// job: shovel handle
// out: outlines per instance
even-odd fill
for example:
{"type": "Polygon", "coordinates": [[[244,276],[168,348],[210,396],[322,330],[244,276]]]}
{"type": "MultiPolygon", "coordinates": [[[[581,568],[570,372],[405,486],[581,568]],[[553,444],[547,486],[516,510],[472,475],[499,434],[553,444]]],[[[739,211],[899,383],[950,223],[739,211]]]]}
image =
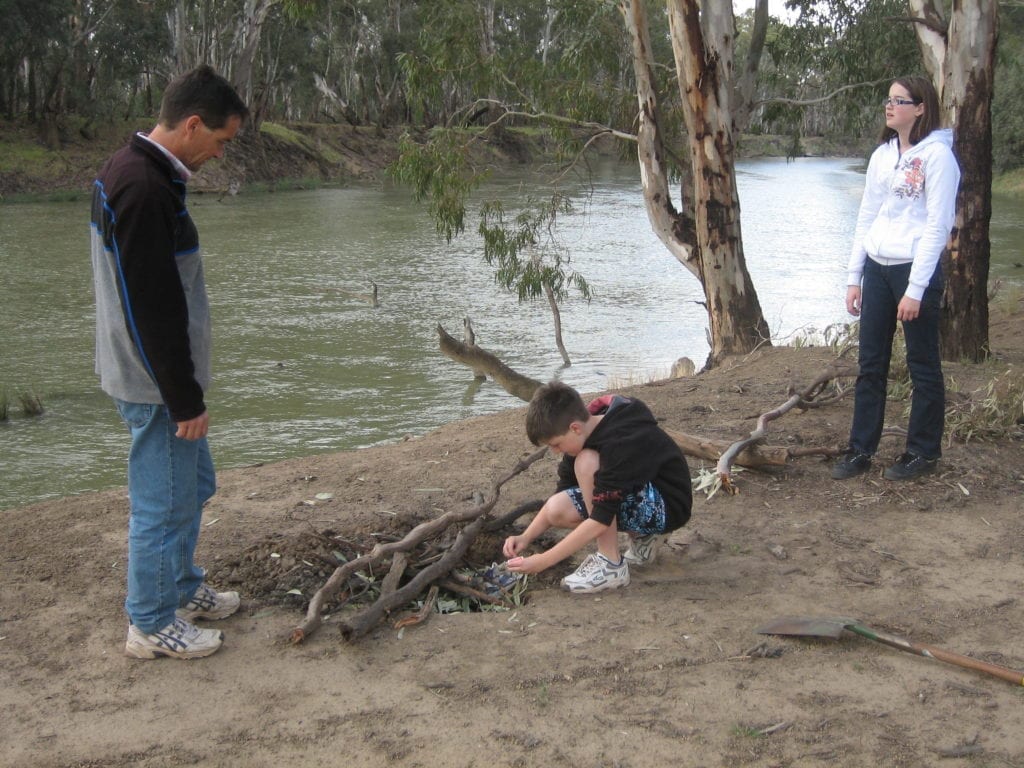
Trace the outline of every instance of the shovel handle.
{"type": "Polygon", "coordinates": [[[845,625],[846,629],[859,635],[914,654],[935,659],[970,669],[990,674],[1018,685],[1024,685],[1024,673],[1002,666],[922,643],[918,643],[858,624],[854,623],[845,625]]]}

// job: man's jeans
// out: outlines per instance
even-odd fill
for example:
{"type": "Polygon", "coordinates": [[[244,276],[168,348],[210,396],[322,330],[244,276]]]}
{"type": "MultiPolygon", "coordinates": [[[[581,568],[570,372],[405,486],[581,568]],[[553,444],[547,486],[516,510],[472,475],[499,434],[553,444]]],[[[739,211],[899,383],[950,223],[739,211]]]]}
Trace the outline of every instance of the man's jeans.
{"type": "MultiPolygon", "coordinates": [[[[849,447],[855,452],[872,455],[876,452],[883,427],[888,378],[898,305],[907,288],[911,264],[883,266],[868,257],[863,275],[859,346],[859,373],[856,384],[854,414],[849,447]]],[[[919,317],[903,324],[908,366],[913,384],[913,391],[906,446],[906,451],[930,460],[939,457],[944,426],[945,393],[939,348],[939,316],[942,287],[942,269],[938,266],[922,299],[919,317]]]]}
{"type": "Polygon", "coordinates": [[[189,441],[175,437],[177,426],[164,405],[130,403],[115,399],[115,403],[132,436],[128,467],[128,482],[130,502],[127,597],[125,607],[132,623],[146,633],[156,632],[174,620],[176,609],[187,602],[203,582],[204,571],[193,564],[193,557],[199,534],[203,504],[215,493],[215,475],[207,440],[189,441]]]}

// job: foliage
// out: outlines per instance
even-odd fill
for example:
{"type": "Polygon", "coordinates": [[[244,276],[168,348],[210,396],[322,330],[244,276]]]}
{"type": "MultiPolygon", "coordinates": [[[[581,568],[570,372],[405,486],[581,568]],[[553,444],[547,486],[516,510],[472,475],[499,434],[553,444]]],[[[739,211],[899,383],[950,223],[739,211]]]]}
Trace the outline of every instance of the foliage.
{"type": "Polygon", "coordinates": [[[993,172],[1001,173],[1024,166],[1024,5],[1004,3],[1000,5],[1000,39],[998,44],[992,108],[993,134],[993,172]]]}
{"type": "Polygon", "coordinates": [[[1001,439],[1013,434],[1024,435],[1024,373],[1011,367],[995,376],[974,396],[952,399],[947,403],[946,418],[946,428],[949,441],[955,439],[965,442],[975,439],[983,441],[1001,439]]]}
{"type": "Polygon", "coordinates": [[[542,296],[546,287],[551,290],[556,300],[561,301],[567,297],[569,288],[574,287],[589,301],[590,288],[582,275],[574,271],[566,272],[563,268],[571,259],[568,249],[560,245],[555,234],[556,221],[559,215],[568,213],[573,209],[570,200],[557,190],[548,201],[540,202],[529,198],[526,209],[518,214],[511,225],[506,224],[504,208],[499,201],[489,201],[482,207],[479,231],[484,241],[484,257],[488,264],[497,265],[496,282],[504,289],[517,293],[520,302],[542,296]]]}
{"type": "Polygon", "coordinates": [[[766,45],[770,60],[763,71],[764,88],[774,95],[785,95],[806,105],[769,101],[761,116],[761,130],[772,133],[836,136],[864,135],[874,133],[880,126],[880,99],[889,79],[921,70],[920,56],[911,23],[893,23],[907,16],[906,0],[790,0],[786,6],[798,13],[794,25],[776,25],[766,45]],[[837,93],[827,101],[812,103],[851,85],[857,86],[837,93]]]}
{"type": "MultiPolygon", "coordinates": [[[[240,66],[255,9],[268,8],[254,58],[248,98],[265,118],[280,121],[343,120],[354,124],[485,125],[499,119],[507,124],[522,123],[524,117],[487,106],[498,100],[525,114],[557,114],[573,120],[629,127],[636,113],[630,54],[614,0],[228,0],[216,4],[191,0],[0,0],[0,112],[8,118],[64,124],[72,115],[92,121],[154,114],[164,84],[175,74],[202,60],[230,77],[240,66]]],[[[869,136],[879,125],[878,99],[885,79],[922,69],[905,0],[789,0],[796,22],[789,26],[776,19],[770,29],[759,84],[761,103],[751,127],[753,131],[794,136],[869,136]],[[850,84],[855,86],[824,101],[816,101],[850,84]]],[[[1001,172],[1024,164],[1024,6],[1003,1],[994,111],[995,170],[1001,172]]],[[[678,145],[678,92],[665,13],[652,3],[652,52],[667,146],[678,145]]],[[[736,18],[736,61],[745,58],[753,18],[750,11],[736,18]]],[[[551,122],[548,127],[562,138],[575,138],[569,124],[551,122]]],[[[50,129],[47,144],[59,143],[61,133],[50,129]]]]}
{"type": "Polygon", "coordinates": [[[410,186],[417,202],[426,201],[438,232],[449,242],[465,230],[466,200],[472,190],[478,187],[486,173],[474,171],[469,161],[469,144],[461,139],[461,134],[454,131],[440,131],[426,143],[418,143],[407,133],[402,136],[399,147],[400,157],[390,169],[394,178],[410,186]]]}

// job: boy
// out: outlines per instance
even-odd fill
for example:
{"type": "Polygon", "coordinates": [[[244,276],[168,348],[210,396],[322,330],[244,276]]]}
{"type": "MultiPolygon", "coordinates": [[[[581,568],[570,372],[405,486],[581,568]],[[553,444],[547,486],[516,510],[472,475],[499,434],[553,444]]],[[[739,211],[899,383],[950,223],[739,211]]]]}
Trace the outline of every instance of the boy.
{"type": "Polygon", "coordinates": [[[598,552],[588,555],[576,571],[562,580],[562,587],[573,592],[590,593],[629,585],[629,565],[640,566],[653,562],[658,537],[681,527],[690,519],[692,492],[687,462],[677,444],[659,427],[649,408],[638,399],[608,394],[586,405],[574,388],[555,380],[537,390],[528,407],[526,419],[527,435],[534,445],[546,444],[564,457],[558,467],[557,492],[550,497],[523,534],[508,537],[503,548],[509,570],[518,573],[536,573],[549,568],[596,539],[598,552]],[[542,553],[526,557],[521,555],[538,536],[551,527],[572,529],[559,543],[542,553]],[[617,539],[620,530],[630,534],[631,547],[621,558],[617,539]]]}

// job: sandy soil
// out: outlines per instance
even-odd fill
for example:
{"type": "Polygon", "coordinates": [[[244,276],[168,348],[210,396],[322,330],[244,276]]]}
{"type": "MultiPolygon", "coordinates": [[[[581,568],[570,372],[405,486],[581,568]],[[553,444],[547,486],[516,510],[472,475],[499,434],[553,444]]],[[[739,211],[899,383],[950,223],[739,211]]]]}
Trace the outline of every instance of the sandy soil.
{"type": "MultiPolygon", "coordinates": [[[[514,611],[436,614],[418,626],[394,630],[396,615],[356,642],[341,639],[338,610],[301,646],[286,641],[303,616],[303,598],[287,594],[329,574],[315,543],[353,548],[449,510],[467,509],[532,448],[523,436],[520,408],[388,446],[221,472],[219,492],[206,511],[200,557],[220,584],[230,583],[247,598],[242,611],[224,622],[226,648],[209,659],[140,661],[124,657],[123,591],[127,505],[123,489],[4,511],[0,561],[0,764],[7,766],[622,766],[1024,766],[1024,710],[1021,686],[847,635],[838,640],[765,637],[754,630],[778,616],[845,616],[921,641],[1024,670],[1022,588],[1024,441],[1017,439],[949,445],[939,475],[907,484],[886,483],[877,472],[841,484],[829,479],[830,460],[805,456],[776,473],[738,472],[739,495],[698,496],[692,521],[626,589],[594,596],[572,596],[556,587],[571,562],[529,585],[526,604],[514,611]]],[[[748,434],[757,416],[784,402],[790,385],[803,386],[832,359],[823,349],[773,349],[698,377],[633,388],[668,428],[732,441],[748,434]]],[[[788,415],[770,426],[772,444],[835,447],[844,441],[852,405],[846,400],[829,407],[788,415]]],[[[962,392],[970,392],[1001,366],[1024,363],[1022,313],[992,323],[998,365],[946,367],[962,392]]],[[[552,487],[554,462],[546,457],[503,487],[496,514],[545,495],[552,487]]],[[[479,566],[499,557],[496,540],[473,551],[479,566]]],[[[886,460],[901,452],[898,440],[887,440],[881,452],[886,460]]]]}

